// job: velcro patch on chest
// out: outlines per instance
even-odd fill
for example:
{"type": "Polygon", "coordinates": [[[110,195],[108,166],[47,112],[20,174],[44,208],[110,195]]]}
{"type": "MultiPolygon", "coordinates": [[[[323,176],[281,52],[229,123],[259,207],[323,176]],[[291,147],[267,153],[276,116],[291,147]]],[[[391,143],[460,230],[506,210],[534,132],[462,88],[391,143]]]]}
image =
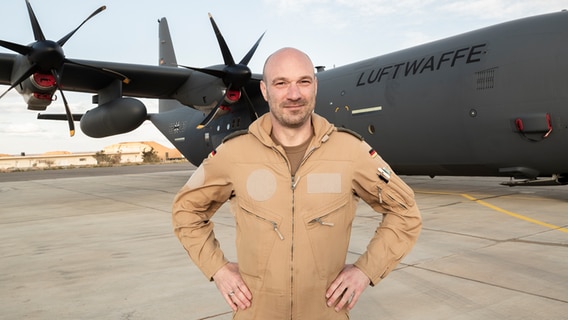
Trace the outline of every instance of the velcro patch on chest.
{"type": "Polygon", "coordinates": [[[277,183],[276,182],[276,178],[273,173],[266,169],[259,169],[250,173],[247,179],[247,183],[246,185],[249,196],[253,199],[257,201],[265,201],[270,199],[276,192],[277,183]]]}
{"type": "Polygon", "coordinates": [[[342,182],[340,173],[311,173],[307,175],[307,192],[315,194],[322,193],[341,193],[341,188],[342,182]]]}

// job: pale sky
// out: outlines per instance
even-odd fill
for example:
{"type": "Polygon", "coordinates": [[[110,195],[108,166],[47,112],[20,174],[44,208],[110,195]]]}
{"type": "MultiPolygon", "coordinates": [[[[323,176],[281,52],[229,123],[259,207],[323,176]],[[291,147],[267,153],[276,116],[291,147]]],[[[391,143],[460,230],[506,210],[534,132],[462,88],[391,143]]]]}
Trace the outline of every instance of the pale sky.
{"type": "MultiPolygon", "coordinates": [[[[30,0],[46,38],[56,41],[78,26],[89,14],[102,5],[106,5],[108,9],[89,21],[64,45],[66,58],[156,65],[158,60],[158,18],[167,17],[179,64],[203,67],[222,63],[222,57],[207,15],[211,13],[225,38],[236,61],[242,58],[264,31],[266,34],[249,65],[254,73],[260,73],[265,57],[283,46],[297,47],[310,55],[315,65],[340,66],[495,24],[520,18],[568,9],[568,0],[481,0],[477,1],[445,0],[258,0],[245,1],[128,0],[83,0],[79,1],[57,0],[46,1],[30,0]]],[[[133,132],[102,139],[89,138],[82,133],[77,122],[75,137],[69,137],[67,122],[36,120],[37,112],[27,110],[23,99],[13,90],[0,101],[0,154],[38,154],[50,151],[98,151],[111,144],[128,141],[154,141],[168,146],[172,146],[151,123],[147,122],[133,132]]],[[[0,13],[0,39],[25,45],[33,42],[33,35],[24,0],[11,0],[2,2],[0,13]]],[[[91,95],[65,92],[73,113],[82,113],[95,106],[91,104],[91,95]]],[[[45,113],[65,113],[61,99],[52,103],[45,113]]],[[[157,101],[144,99],[148,112],[157,112],[157,101]]],[[[2,93],[8,86],[0,86],[2,93]]],[[[11,52],[1,47],[0,52],[11,52]]]]}

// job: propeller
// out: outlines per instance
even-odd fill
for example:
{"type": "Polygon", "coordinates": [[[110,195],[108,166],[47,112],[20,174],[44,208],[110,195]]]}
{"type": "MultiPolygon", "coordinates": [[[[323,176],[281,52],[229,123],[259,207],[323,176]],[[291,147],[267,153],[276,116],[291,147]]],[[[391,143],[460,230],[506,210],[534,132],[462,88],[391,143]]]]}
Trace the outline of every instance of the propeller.
{"type": "Polygon", "coordinates": [[[252,121],[259,117],[258,116],[250,99],[245,89],[245,85],[252,79],[252,73],[248,65],[258,46],[264,35],[264,32],[239,63],[236,63],[223,36],[220,31],[211,14],[209,12],[209,18],[215,33],[223,58],[225,66],[222,70],[206,68],[198,68],[185,66],[181,66],[196,71],[220,78],[227,87],[225,95],[197,127],[199,129],[206,126],[218,115],[221,110],[227,109],[226,104],[231,104],[237,102],[243,95],[248,101],[247,105],[252,121]]]}
{"type": "Polygon", "coordinates": [[[67,101],[61,87],[61,76],[65,64],[72,64],[94,69],[101,72],[110,74],[115,77],[120,77],[125,82],[129,82],[125,76],[112,71],[78,63],[68,60],[65,56],[62,48],[67,41],[89,20],[106,9],[106,6],[102,6],[96,10],[80,24],[80,25],[56,42],[46,39],[29,1],[25,0],[35,39],[35,42],[27,46],[22,45],[6,41],[0,40],[0,46],[26,56],[30,65],[18,78],[0,97],[0,99],[6,95],[11,90],[19,85],[29,77],[37,72],[46,73],[50,73],[56,81],[56,86],[59,91],[63,100],[71,137],[74,135],[75,129],[72,115],[67,101]]]}

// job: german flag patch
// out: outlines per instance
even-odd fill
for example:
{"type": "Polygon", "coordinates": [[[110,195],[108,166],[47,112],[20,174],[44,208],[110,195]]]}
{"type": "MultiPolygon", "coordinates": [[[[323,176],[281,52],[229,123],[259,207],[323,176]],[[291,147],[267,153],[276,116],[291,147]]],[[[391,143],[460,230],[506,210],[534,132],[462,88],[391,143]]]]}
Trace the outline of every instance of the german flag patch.
{"type": "Polygon", "coordinates": [[[217,152],[215,148],[208,156],[208,158],[211,158],[216,155],[217,152]]]}
{"type": "Polygon", "coordinates": [[[372,159],[373,158],[374,158],[378,156],[377,152],[373,149],[371,149],[370,148],[369,153],[372,159]]]}

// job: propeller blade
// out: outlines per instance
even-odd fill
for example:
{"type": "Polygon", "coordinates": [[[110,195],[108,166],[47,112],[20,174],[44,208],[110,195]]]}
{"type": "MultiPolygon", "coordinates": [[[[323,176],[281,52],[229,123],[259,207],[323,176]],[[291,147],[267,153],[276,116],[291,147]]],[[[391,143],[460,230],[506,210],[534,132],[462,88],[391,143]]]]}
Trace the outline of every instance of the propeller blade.
{"type": "Polygon", "coordinates": [[[257,41],[254,45],[245,56],[241,61],[240,64],[248,65],[257,48],[258,47],[260,42],[264,36],[266,32],[264,32],[257,41]]]}
{"type": "Polygon", "coordinates": [[[227,44],[224,39],[211,14],[212,13],[209,13],[209,17],[213,28],[217,39],[222,53],[225,65],[230,66],[235,64],[234,60],[227,44]]]}
{"type": "Polygon", "coordinates": [[[23,55],[27,55],[31,52],[31,48],[27,46],[25,46],[18,44],[6,41],[4,41],[0,40],[0,46],[4,47],[5,48],[19,53],[23,55]]]}
{"type": "Polygon", "coordinates": [[[95,16],[106,9],[106,6],[102,6],[96,10],[88,17],[76,28],[58,41],[57,43],[61,46],[63,46],[84,24],[93,17],[95,16]]]}
{"type": "Polygon", "coordinates": [[[221,99],[217,104],[209,113],[196,128],[199,129],[201,129],[205,127],[215,118],[217,114],[220,110],[220,107],[224,99],[221,99]]]}
{"type": "Polygon", "coordinates": [[[25,46],[6,41],[0,40],[0,46],[19,53],[26,56],[31,65],[0,97],[4,97],[9,91],[19,85],[37,71],[45,72],[49,69],[56,81],[56,85],[63,99],[71,137],[75,132],[75,128],[72,115],[66,98],[61,86],[61,73],[65,64],[73,64],[88,68],[111,75],[113,77],[118,78],[125,83],[129,83],[131,79],[120,73],[112,70],[85,65],[64,58],[62,47],[85,23],[98,14],[106,9],[106,6],[101,6],[92,13],[77,27],[66,35],[56,42],[51,41],[47,41],[32,7],[29,0],[25,0],[36,43],[29,46],[25,46]]]}
{"type": "Polygon", "coordinates": [[[58,90],[59,90],[64,103],[68,124],[69,126],[70,136],[73,137],[75,133],[75,128],[73,119],[73,115],[72,115],[66,98],[62,89],[61,90],[60,82],[60,78],[61,78],[59,73],[57,70],[53,69],[51,74],[55,77],[58,90]]]}
{"type": "Polygon", "coordinates": [[[201,129],[207,126],[212,120],[216,118],[221,109],[220,107],[224,102],[228,93],[230,92],[231,88],[231,84],[227,87],[225,95],[223,97],[209,113],[201,122],[196,128],[201,129]]]}
{"type": "Polygon", "coordinates": [[[37,19],[29,2],[29,0],[26,0],[27,9],[28,11],[33,30],[34,36],[36,41],[45,41],[46,39],[44,35],[37,19]]]}
{"type": "Polygon", "coordinates": [[[17,86],[26,79],[34,73],[37,67],[34,63],[30,68],[23,73],[2,95],[0,95],[0,99],[4,97],[8,92],[17,86]]]}
{"type": "Polygon", "coordinates": [[[252,120],[256,120],[258,116],[252,102],[245,89],[245,87],[250,80],[261,81],[256,77],[252,78],[252,73],[249,67],[247,66],[257,49],[266,32],[264,32],[252,47],[238,64],[236,64],[227,44],[210,12],[209,14],[210,21],[213,28],[220,48],[223,56],[225,66],[223,70],[204,68],[197,68],[180,65],[177,65],[192,70],[220,78],[227,87],[223,97],[196,128],[201,129],[205,127],[214,119],[218,117],[221,110],[224,111],[228,110],[223,106],[228,106],[238,102],[243,93],[247,100],[247,107],[252,120]]]}
{"type": "MultiPolygon", "coordinates": [[[[225,95],[210,112],[202,121],[197,127],[197,129],[201,129],[207,126],[211,121],[215,119],[221,110],[221,107],[228,93],[230,92],[231,87],[230,85],[225,95]]],[[[256,120],[258,118],[258,114],[257,114],[253,104],[244,87],[240,89],[240,93],[244,94],[247,101],[248,102],[247,107],[250,117],[252,121],[256,120]]]]}
{"type": "Polygon", "coordinates": [[[244,95],[248,103],[247,106],[251,120],[252,121],[258,119],[258,114],[257,114],[253,104],[245,88],[243,87],[241,90],[241,91],[244,95]]]}

